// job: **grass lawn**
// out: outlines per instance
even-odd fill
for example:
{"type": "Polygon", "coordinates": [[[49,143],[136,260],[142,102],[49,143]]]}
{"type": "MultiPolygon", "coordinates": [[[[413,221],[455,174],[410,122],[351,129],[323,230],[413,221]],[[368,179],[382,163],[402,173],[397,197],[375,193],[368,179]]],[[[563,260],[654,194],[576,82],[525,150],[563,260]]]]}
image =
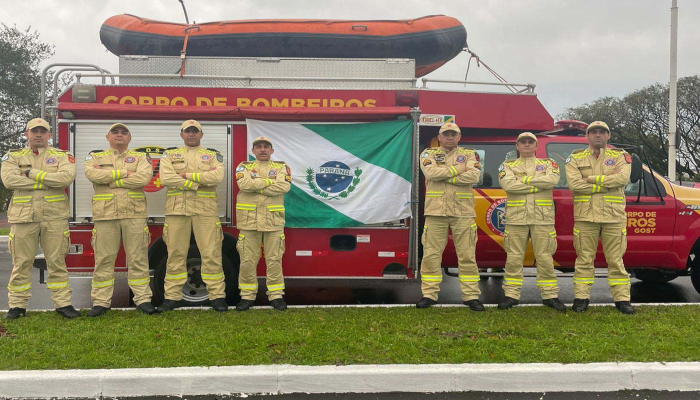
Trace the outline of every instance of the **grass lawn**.
{"type": "Polygon", "coordinates": [[[291,309],[284,313],[266,309],[221,314],[208,310],[190,310],[170,312],[163,315],[146,316],[133,311],[110,311],[105,317],[65,320],[54,312],[30,312],[27,317],[12,321],[0,320],[0,370],[35,369],[71,369],[279,364],[329,365],[407,363],[506,363],[547,362],[571,363],[648,361],[700,361],[700,306],[638,306],[636,315],[624,316],[612,307],[591,307],[586,314],[559,314],[545,307],[521,307],[506,311],[490,308],[484,313],[470,312],[466,307],[420,310],[413,308],[365,308],[291,309]]]}
{"type": "Polygon", "coordinates": [[[8,235],[10,232],[10,228],[0,228],[0,235],[8,235]]]}

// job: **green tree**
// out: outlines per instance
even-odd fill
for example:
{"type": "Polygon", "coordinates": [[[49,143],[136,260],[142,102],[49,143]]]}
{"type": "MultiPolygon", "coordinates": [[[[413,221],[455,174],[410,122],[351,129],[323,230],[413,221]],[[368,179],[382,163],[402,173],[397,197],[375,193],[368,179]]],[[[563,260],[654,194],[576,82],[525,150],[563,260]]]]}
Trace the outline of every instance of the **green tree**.
{"type": "MultiPolygon", "coordinates": [[[[4,154],[10,149],[22,146],[21,138],[27,121],[38,116],[40,112],[40,99],[41,75],[40,64],[54,54],[54,47],[40,41],[38,31],[32,31],[30,27],[23,31],[14,26],[10,27],[3,24],[0,28],[0,78],[0,141],[0,154],[4,154]]],[[[6,198],[12,194],[3,187],[0,193],[0,204],[5,204],[6,198]]]]}
{"type": "MultiPolygon", "coordinates": [[[[668,129],[669,87],[658,83],[638,90],[621,98],[611,97],[604,97],[578,107],[569,108],[558,118],[563,119],[575,119],[587,122],[598,120],[606,121],[610,127],[613,135],[612,142],[635,146],[643,146],[651,167],[662,173],[667,172],[668,152],[668,129]]],[[[696,148],[700,140],[700,75],[681,78],[678,82],[677,122],[677,133],[680,138],[680,144],[677,148],[676,170],[685,179],[700,180],[700,153],[696,148]]]]}

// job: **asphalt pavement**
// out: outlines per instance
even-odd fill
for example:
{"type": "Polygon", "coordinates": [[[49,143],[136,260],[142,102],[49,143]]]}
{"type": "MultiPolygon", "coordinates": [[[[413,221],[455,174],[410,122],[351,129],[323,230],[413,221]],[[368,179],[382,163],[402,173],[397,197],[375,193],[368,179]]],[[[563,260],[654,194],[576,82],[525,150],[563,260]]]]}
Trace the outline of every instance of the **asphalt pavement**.
{"type": "MultiPolygon", "coordinates": [[[[413,280],[302,279],[288,278],[286,282],[285,298],[290,305],[414,304],[421,298],[420,281],[413,280]]],[[[648,284],[632,278],[632,303],[700,303],[700,295],[694,288],[689,277],[680,277],[666,284],[648,284]]],[[[73,303],[76,308],[91,308],[90,296],[91,276],[86,276],[70,277],[70,283],[73,290],[73,303]]],[[[0,243],[0,310],[7,309],[7,285],[12,267],[10,255],[6,243],[0,243]]],[[[32,297],[29,303],[29,309],[53,309],[48,289],[39,283],[39,270],[33,270],[32,287],[32,297]]],[[[444,304],[462,304],[458,278],[445,275],[442,283],[439,301],[444,304]]],[[[497,304],[502,298],[502,278],[481,279],[482,301],[486,304],[497,304]]],[[[112,308],[129,307],[129,292],[125,275],[115,277],[115,288],[112,308]]],[[[593,287],[591,303],[612,303],[612,298],[605,278],[597,278],[593,287]]],[[[535,284],[535,278],[525,278],[521,300],[521,304],[541,304],[541,298],[535,284]]],[[[571,276],[559,278],[561,300],[566,303],[573,303],[573,284],[571,276]]],[[[263,291],[260,304],[265,304],[263,291]]]]}

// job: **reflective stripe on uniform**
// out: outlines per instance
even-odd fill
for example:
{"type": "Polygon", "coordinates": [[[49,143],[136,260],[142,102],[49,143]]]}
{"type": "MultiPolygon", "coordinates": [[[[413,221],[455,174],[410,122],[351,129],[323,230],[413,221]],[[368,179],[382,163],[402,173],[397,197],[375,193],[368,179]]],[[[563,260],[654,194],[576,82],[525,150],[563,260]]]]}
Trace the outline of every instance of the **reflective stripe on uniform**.
{"type": "Polygon", "coordinates": [[[244,239],[245,237],[245,235],[243,234],[239,234],[238,240],[240,241],[244,239]]]}
{"type": "Polygon", "coordinates": [[[255,204],[251,204],[237,203],[236,205],[236,209],[239,210],[249,210],[253,211],[256,209],[257,205],[255,204]]]}
{"type": "Polygon", "coordinates": [[[522,183],[527,184],[531,181],[532,177],[530,176],[525,176],[524,178],[523,176],[522,183]]]}
{"type": "Polygon", "coordinates": [[[115,181],[115,186],[119,188],[124,188],[124,179],[119,179],[115,181]]]}
{"type": "Polygon", "coordinates": [[[115,281],[116,280],[112,279],[110,280],[98,282],[92,281],[92,287],[98,288],[102,288],[106,287],[113,286],[115,281]]]}
{"type": "Polygon", "coordinates": [[[183,193],[183,191],[174,190],[172,191],[168,191],[166,195],[166,197],[171,196],[182,195],[183,193]]]}
{"type": "Polygon", "coordinates": [[[509,278],[505,277],[504,279],[504,283],[508,285],[518,286],[522,286],[523,284],[523,279],[509,278]]]}
{"type": "Polygon", "coordinates": [[[224,278],[224,276],[223,271],[222,273],[212,274],[208,274],[202,273],[201,275],[203,279],[208,280],[219,280],[224,278]]]}
{"type": "Polygon", "coordinates": [[[63,195],[58,195],[44,196],[44,199],[48,202],[54,202],[63,201],[66,199],[66,195],[65,195],[61,194],[63,195]]]}
{"type": "Polygon", "coordinates": [[[441,197],[444,193],[444,191],[427,191],[426,193],[426,197],[441,197]]]}
{"type": "Polygon", "coordinates": [[[257,283],[253,284],[242,284],[240,282],[238,288],[242,290],[251,289],[257,289],[258,287],[257,283]]]}
{"type": "Polygon", "coordinates": [[[557,234],[556,235],[556,231],[551,231],[553,232],[549,232],[549,236],[553,238],[556,238],[557,234]]]}
{"type": "Polygon", "coordinates": [[[47,283],[47,288],[51,289],[55,289],[68,287],[69,283],[68,281],[63,281],[65,282],[59,282],[47,283]]]}
{"type": "Polygon", "coordinates": [[[10,291],[17,292],[26,291],[30,289],[31,287],[31,283],[30,283],[23,285],[13,286],[8,284],[7,289],[10,291]]]}
{"type": "Polygon", "coordinates": [[[473,196],[473,194],[468,192],[456,192],[456,197],[459,199],[465,199],[472,198],[473,196]]]}
{"type": "Polygon", "coordinates": [[[114,194],[96,194],[91,198],[95,201],[96,199],[97,201],[104,200],[111,200],[114,196],[114,194]]]}
{"type": "Polygon", "coordinates": [[[43,188],[43,184],[38,182],[34,184],[33,187],[34,190],[38,189],[42,189],[43,188]]]}
{"type": "Polygon", "coordinates": [[[606,202],[617,203],[623,203],[624,197],[622,196],[614,196],[604,195],[603,197],[606,202]]]}
{"type": "Polygon", "coordinates": [[[442,280],[442,275],[421,275],[421,280],[427,282],[441,282],[442,280]]]}
{"type": "Polygon", "coordinates": [[[540,190],[536,187],[532,186],[530,189],[530,193],[536,193],[540,190]]]}
{"type": "Polygon", "coordinates": [[[183,187],[190,188],[191,188],[194,182],[190,180],[186,180],[184,184],[183,183],[183,187]]]}
{"type": "Polygon", "coordinates": [[[592,192],[590,193],[599,193],[601,191],[602,187],[602,186],[595,184],[594,184],[592,188],[592,192]]]}
{"type": "Polygon", "coordinates": [[[627,236],[627,231],[626,229],[622,229],[621,232],[623,236],[627,236]]]}
{"type": "Polygon", "coordinates": [[[551,200],[539,199],[535,199],[535,204],[541,206],[549,206],[553,205],[553,201],[551,200]]]}
{"type": "Polygon", "coordinates": [[[630,283],[630,278],[626,278],[614,279],[608,278],[607,280],[609,285],[611,286],[624,285],[629,285],[630,283]]]}
{"type": "Polygon", "coordinates": [[[574,277],[574,280],[573,278],[574,283],[587,284],[593,284],[594,282],[594,278],[582,278],[574,277]]]}
{"type": "Polygon", "coordinates": [[[141,192],[128,192],[128,196],[131,198],[145,198],[145,193],[141,192]]]}
{"type": "Polygon", "coordinates": [[[476,223],[474,223],[470,225],[470,228],[473,230],[477,230],[478,227],[476,223]]]}
{"type": "Polygon", "coordinates": [[[187,277],[187,272],[183,272],[183,273],[171,275],[172,274],[166,274],[166,280],[179,280],[186,279],[187,277]]]}
{"type": "Polygon", "coordinates": [[[134,286],[146,285],[150,283],[150,278],[143,278],[141,279],[128,279],[128,284],[134,286]]]}
{"type": "Polygon", "coordinates": [[[590,195],[580,195],[578,196],[574,196],[574,202],[586,202],[590,201],[591,197],[590,195]]]}
{"type": "Polygon", "coordinates": [[[274,182],[270,179],[264,179],[265,183],[266,181],[266,186],[271,186],[273,183],[274,182]]]}
{"type": "Polygon", "coordinates": [[[454,177],[460,174],[458,172],[457,170],[454,166],[450,166],[449,169],[451,176],[454,177]]]}
{"type": "Polygon", "coordinates": [[[460,282],[478,282],[480,279],[479,275],[459,275],[459,278],[460,282]]]}
{"type": "Polygon", "coordinates": [[[43,183],[45,177],[47,173],[46,171],[40,171],[35,177],[35,181],[43,183]]]}
{"type": "Polygon", "coordinates": [[[506,202],[506,206],[513,206],[511,207],[520,206],[524,206],[525,204],[525,200],[507,200],[506,202]]]}
{"type": "Polygon", "coordinates": [[[536,285],[539,286],[557,286],[557,280],[555,279],[553,280],[536,280],[536,285]]]}
{"type": "Polygon", "coordinates": [[[31,195],[29,196],[12,196],[14,197],[12,199],[13,203],[26,203],[31,201],[32,197],[31,195]]]}
{"type": "Polygon", "coordinates": [[[201,174],[199,173],[193,173],[192,176],[192,180],[199,183],[201,180],[201,174]]]}
{"type": "Polygon", "coordinates": [[[278,212],[285,211],[285,207],[282,205],[268,205],[267,208],[269,211],[274,212],[278,212]]]}
{"type": "Polygon", "coordinates": [[[198,197],[209,198],[215,198],[216,196],[216,192],[212,191],[196,191],[196,193],[198,197]]]}
{"type": "Polygon", "coordinates": [[[285,285],[283,284],[278,284],[274,285],[267,285],[268,292],[269,291],[277,291],[285,289],[285,285]]]}

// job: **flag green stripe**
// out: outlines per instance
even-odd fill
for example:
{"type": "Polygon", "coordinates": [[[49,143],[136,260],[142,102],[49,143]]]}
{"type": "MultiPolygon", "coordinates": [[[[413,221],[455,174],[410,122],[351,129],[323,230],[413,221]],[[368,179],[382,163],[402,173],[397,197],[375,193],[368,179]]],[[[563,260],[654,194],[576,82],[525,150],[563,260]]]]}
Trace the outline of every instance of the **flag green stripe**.
{"type": "Polygon", "coordinates": [[[312,197],[302,190],[294,185],[291,185],[291,189],[285,196],[285,201],[286,227],[297,228],[332,228],[354,226],[360,226],[364,224],[339,212],[324,203],[318,199],[312,197]]]}
{"type": "Polygon", "coordinates": [[[401,120],[399,121],[392,121],[356,124],[303,124],[303,126],[344,150],[367,162],[392,172],[410,182],[411,178],[411,137],[413,126],[413,120],[401,120]]]}

